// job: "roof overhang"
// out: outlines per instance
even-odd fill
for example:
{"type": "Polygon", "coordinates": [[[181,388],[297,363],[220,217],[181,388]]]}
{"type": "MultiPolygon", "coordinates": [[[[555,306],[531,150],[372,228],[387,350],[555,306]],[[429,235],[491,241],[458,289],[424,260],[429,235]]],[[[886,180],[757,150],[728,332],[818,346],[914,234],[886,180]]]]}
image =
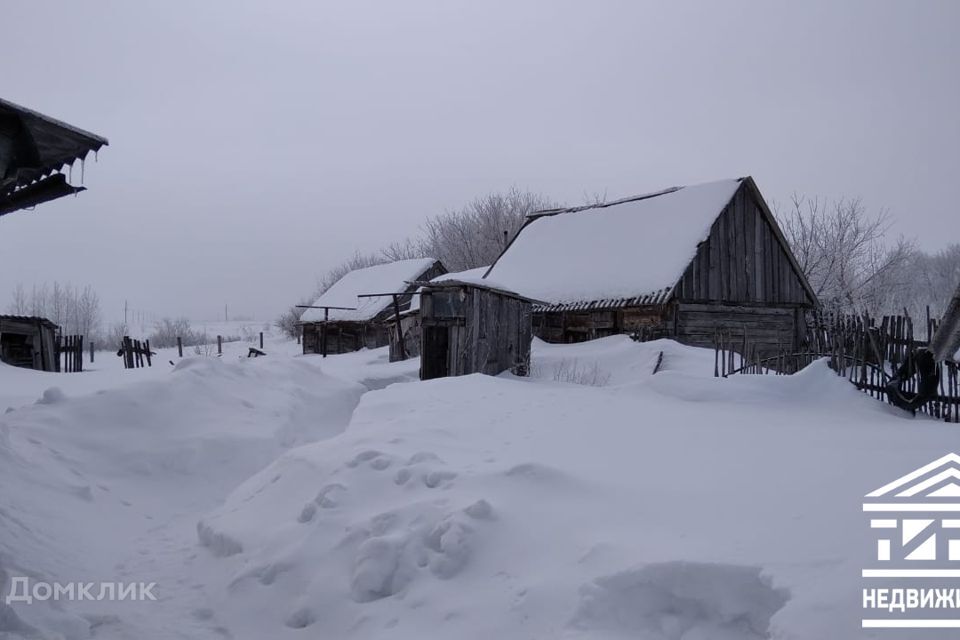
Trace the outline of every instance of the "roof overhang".
{"type": "Polygon", "coordinates": [[[107,139],[0,98],[0,215],[46,202],[63,196],[80,192],[83,188],[68,184],[66,177],[60,171],[66,166],[71,166],[78,160],[82,162],[90,152],[96,152],[108,143],[107,139]]]}

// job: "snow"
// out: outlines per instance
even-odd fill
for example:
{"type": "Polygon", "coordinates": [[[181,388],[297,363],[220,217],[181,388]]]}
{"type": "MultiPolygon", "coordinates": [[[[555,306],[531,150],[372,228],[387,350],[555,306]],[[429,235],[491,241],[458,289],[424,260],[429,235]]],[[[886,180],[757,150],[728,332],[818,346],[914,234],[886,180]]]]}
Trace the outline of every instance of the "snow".
{"type": "Polygon", "coordinates": [[[674,286],[695,254],[698,243],[707,238],[712,223],[730,200],[740,185],[740,180],[724,180],[682,188],[641,200],[538,217],[529,222],[494,264],[487,276],[490,280],[530,298],[551,303],[563,303],[639,296],[674,286]]]}
{"type": "Polygon", "coordinates": [[[534,344],[531,378],[472,376],[419,382],[416,359],[389,364],[386,348],[329,357],[297,355],[297,345],[272,336],[262,358],[243,358],[245,343],[229,343],[223,357],[162,355],[161,366],[126,372],[110,360],[83,374],[48,374],[0,367],[0,395],[11,408],[0,420],[0,593],[15,575],[39,580],[156,581],[159,601],[0,603],[0,637],[103,638],[562,638],[676,640],[871,638],[859,628],[860,570],[875,545],[859,505],[864,494],[954,449],[955,430],[931,419],[913,419],[859,392],[820,362],[797,375],[712,377],[714,353],[663,340],[640,344],[617,336],[575,345],[534,344]]]}
{"type": "MultiPolygon", "coordinates": [[[[365,321],[374,318],[392,303],[392,296],[382,296],[371,298],[358,298],[357,295],[402,292],[409,288],[409,282],[417,280],[437,261],[432,258],[402,260],[355,270],[346,274],[313,302],[312,306],[330,306],[343,307],[347,309],[329,309],[329,321],[365,321]]],[[[324,309],[307,309],[301,317],[303,322],[318,322],[324,320],[324,309]]]]}

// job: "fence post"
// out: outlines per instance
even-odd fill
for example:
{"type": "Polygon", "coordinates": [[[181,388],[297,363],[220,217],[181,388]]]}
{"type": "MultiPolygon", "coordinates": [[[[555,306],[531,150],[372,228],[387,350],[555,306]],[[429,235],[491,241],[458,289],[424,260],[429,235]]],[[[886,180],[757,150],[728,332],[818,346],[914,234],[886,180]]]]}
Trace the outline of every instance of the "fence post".
{"type": "Polygon", "coordinates": [[[182,358],[183,356],[182,338],[178,335],[177,339],[178,357],[182,358]]]}
{"type": "Polygon", "coordinates": [[[262,330],[259,334],[259,348],[262,350],[264,346],[264,340],[263,333],[262,330]]]}
{"type": "Polygon", "coordinates": [[[77,366],[76,370],[81,373],[83,369],[83,336],[78,334],[77,339],[77,350],[76,352],[77,366]]]}
{"type": "Polygon", "coordinates": [[[219,335],[217,337],[217,341],[218,355],[222,355],[222,337],[223,336],[219,335]]]}
{"type": "Polygon", "coordinates": [[[94,362],[95,346],[93,341],[92,340],[89,344],[90,356],[90,363],[93,364],[94,362]]]}
{"type": "Polygon", "coordinates": [[[149,338],[145,342],[145,356],[146,354],[147,365],[152,367],[150,347],[149,338]]]}

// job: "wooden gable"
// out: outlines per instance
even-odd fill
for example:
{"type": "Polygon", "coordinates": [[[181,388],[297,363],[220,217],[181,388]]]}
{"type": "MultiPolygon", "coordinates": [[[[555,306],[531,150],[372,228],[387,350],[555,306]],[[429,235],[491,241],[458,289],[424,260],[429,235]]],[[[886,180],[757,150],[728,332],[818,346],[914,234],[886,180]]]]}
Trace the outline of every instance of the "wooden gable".
{"type": "Polygon", "coordinates": [[[817,304],[816,296],[799,267],[777,223],[751,177],[743,179],[733,197],[714,222],[707,239],[698,244],[695,256],[674,288],[674,298],[681,302],[750,303],[761,305],[782,305],[813,306],[817,304]]]}

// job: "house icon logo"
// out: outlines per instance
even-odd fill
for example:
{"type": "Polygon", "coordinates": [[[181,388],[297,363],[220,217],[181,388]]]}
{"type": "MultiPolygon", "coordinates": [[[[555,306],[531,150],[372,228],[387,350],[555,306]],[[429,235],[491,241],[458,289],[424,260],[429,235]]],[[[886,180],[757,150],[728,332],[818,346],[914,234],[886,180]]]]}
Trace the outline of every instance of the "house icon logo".
{"type": "Polygon", "coordinates": [[[876,535],[872,567],[863,569],[862,576],[870,586],[863,589],[863,607],[872,611],[882,610],[886,615],[866,617],[862,620],[864,628],[960,628],[960,455],[950,453],[899,478],[866,495],[863,502],[863,512],[868,515],[870,529],[876,535]]]}

